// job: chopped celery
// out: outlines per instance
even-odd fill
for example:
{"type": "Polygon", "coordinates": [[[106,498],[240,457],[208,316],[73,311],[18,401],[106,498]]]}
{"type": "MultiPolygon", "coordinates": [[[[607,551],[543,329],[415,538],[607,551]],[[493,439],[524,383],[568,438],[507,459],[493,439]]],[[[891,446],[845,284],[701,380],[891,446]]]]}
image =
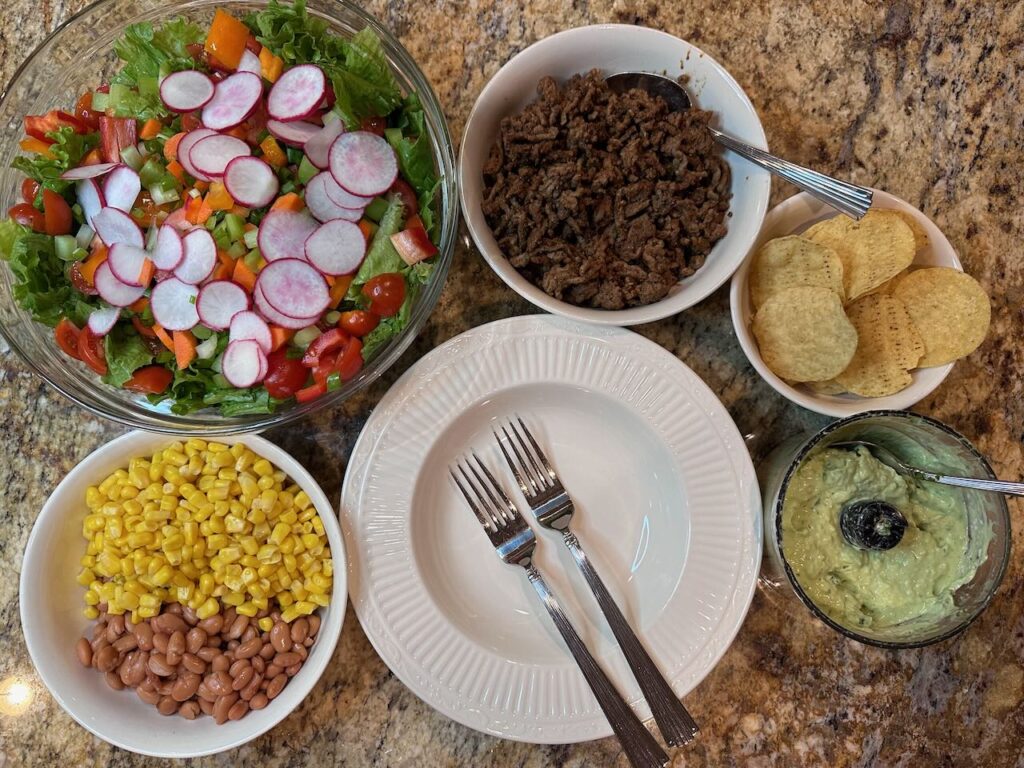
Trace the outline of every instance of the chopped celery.
{"type": "Polygon", "coordinates": [[[244,234],[244,221],[241,216],[231,213],[227,213],[224,218],[224,224],[229,234],[232,241],[240,240],[244,234]]]}
{"type": "Polygon", "coordinates": [[[63,261],[71,261],[75,260],[74,252],[78,249],[76,238],[71,235],[59,235],[54,238],[54,247],[57,257],[63,261]]]}
{"type": "Polygon", "coordinates": [[[281,195],[287,194],[296,190],[296,185],[294,180],[290,179],[281,184],[279,191],[281,195]]]}
{"type": "Polygon", "coordinates": [[[92,95],[91,109],[96,112],[105,112],[109,105],[109,100],[110,98],[108,93],[98,92],[93,92],[92,95]]]}
{"type": "Polygon", "coordinates": [[[217,226],[216,226],[212,232],[214,240],[218,249],[226,251],[231,246],[232,242],[226,227],[222,224],[217,226]]]}
{"type": "Polygon", "coordinates": [[[252,272],[257,272],[262,264],[262,257],[258,249],[251,249],[243,258],[246,265],[252,272]]]}
{"type": "Polygon", "coordinates": [[[168,188],[160,186],[155,186],[150,190],[150,194],[155,204],[160,205],[175,201],[179,199],[179,194],[177,190],[172,187],[168,188]]]}
{"type": "Polygon", "coordinates": [[[246,248],[251,250],[257,248],[258,244],[258,229],[254,229],[243,233],[243,241],[246,248]]]}
{"type": "MultiPolygon", "coordinates": [[[[142,185],[148,190],[162,182],[167,175],[164,165],[155,157],[150,157],[139,169],[137,167],[142,185]]],[[[126,149],[122,151],[122,156],[130,150],[126,149]]]]}
{"type": "Polygon", "coordinates": [[[212,358],[216,352],[219,341],[215,333],[208,338],[196,347],[196,354],[199,359],[204,360],[212,358]]]}
{"type": "Polygon", "coordinates": [[[133,91],[129,86],[119,83],[114,83],[110,85],[109,92],[108,108],[112,107],[115,109],[123,102],[131,98],[133,91]]]}
{"type": "Polygon", "coordinates": [[[335,391],[341,388],[342,384],[340,373],[336,371],[327,376],[326,387],[328,391],[335,391]]]}
{"type": "Polygon", "coordinates": [[[297,173],[297,178],[302,185],[306,185],[314,177],[321,171],[315,166],[314,166],[307,156],[303,155],[302,159],[299,165],[297,173]]]}
{"type": "Polygon", "coordinates": [[[366,208],[364,212],[365,216],[375,222],[379,222],[388,208],[388,201],[380,197],[375,197],[372,201],[366,208]]]}
{"type": "Polygon", "coordinates": [[[125,164],[137,172],[143,167],[144,161],[136,146],[130,145],[120,150],[121,157],[125,164]]]}
{"type": "Polygon", "coordinates": [[[89,257],[89,252],[84,249],[79,247],[80,248],[76,248],[72,255],[74,261],[80,261],[84,260],[89,257]]]}
{"type": "Polygon", "coordinates": [[[315,339],[321,335],[321,331],[315,326],[309,326],[298,331],[292,339],[292,344],[296,346],[304,349],[310,345],[315,339]]]}
{"type": "Polygon", "coordinates": [[[232,258],[236,259],[246,255],[246,248],[241,242],[235,241],[226,251],[232,258]]]}
{"type": "Polygon", "coordinates": [[[338,323],[341,317],[341,313],[337,311],[333,310],[325,315],[324,319],[328,324],[333,325],[338,323]]]}

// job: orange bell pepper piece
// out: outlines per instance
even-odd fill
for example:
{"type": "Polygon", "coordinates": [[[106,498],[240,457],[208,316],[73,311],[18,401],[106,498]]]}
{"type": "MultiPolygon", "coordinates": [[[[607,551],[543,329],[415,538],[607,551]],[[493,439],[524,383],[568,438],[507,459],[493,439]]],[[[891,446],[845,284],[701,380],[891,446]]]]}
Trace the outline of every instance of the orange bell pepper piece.
{"type": "Polygon", "coordinates": [[[243,23],[225,11],[218,8],[215,13],[208,35],[204,44],[204,50],[227,68],[236,69],[241,61],[249,35],[249,30],[243,23]]]}
{"type": "Polygon", "coordinates": [[[283,167],[287,162],[287,158],[284,152],[276,140],[273,136],[268,136],[260,143],[260,147],[263,152],[265,161],[275,167],[283,167]]]}
{"type": "Polygon", "coordinates": [[[167,169],[170,174],[181,183],[185,184],[185,170],[182,165],[175,160],[171,160],[167,165],[167,169]]]}
{"type": "Polygon", "coordinates": [[[209,190],[205,198],[205,203],[212,211],[223,211],[230,210],[234,205],[234,200],[227,191],[225,185],[221,182],[215,181],[210,184],[209,190]]]}
{"type": "Polygon", "coordinates": [[[131,319],[133,325],[139,333],[140,335],[156,339],[157,335],[153,327],[145,326],[137,316],[133,316],[131,319]]]}
{"type": "Polygon", "coordinates": [[[377,227],[373,222],[368,219],[362,219],[358,222],[358,226],[364,235],[364,236],[367,241],[371,240],[376,231],[377,227]]]}
{"type": "Polygon", "coordinates": [[[97,148],[87,153],[83,158],[80,164],[82,166],[95,165],[103,162],[103,156],[101,151],[97,148]]]}
{"type": "Polygon", "coordinates": [[[212,275],[212,280],[227,280],[231,278],[234,267],[233,263],[231,264],[224,264],[222,263],[217,266],[212,275]]]}
{"type": "Polygon", "coordinates": [[[155,272],[155,266],[152,260],[147,258],[148,259],[144,259],[142,267],[139,274],[138,280],[141,285],[148,286],[155,272]]]}
{"type": "Polygon", "coordinates": [[[81,264],[79,268],[79,272],[85,281],[90,285],[94,285],[94,276],[97,269],[107,258],[108,254],[107,248],[101,245],[85,260],[81,264]]]}
{"type": "Polygon", "coordinates": [[[341,302],[346,294],[353,280],[354,275],[336,277],[334,282],[330,288],[330,302],[329,306],[333,309],[337,307],[341,302]]]}
{"type": "Polygon", "coordinates": [[[185,211],[185,217],[188,222],[192,224],[203,224],[212,215],[213,211],[206,203],[202,197],[193,197],[189,196],[189,200],[186,204],[185,211]]]}
{"type": "Polygon", "coordinates": [[[283,71],[284,63],[282,59],[270,51],[267,47],[263,47],[259,54],[259,58],[261,66],[261,76],[273,84],[279,78],[283,71]]]}
{"type": "Polygon", "coordinates": [[[186,134],[186,132],[182,131],[169,138],[165,143],[163,149],[163,154],[168,161],[175,161],[177,157],[177,150],[180,142],[186,134]]]}
{"type": "Polygon", "coordinates": [[[51,145],[35,137],[27,137],[19,142],[21,149],[27,152],[33,152],[48,158],[52,158],[53,156],[49,148],[51,145]]]}
{"type": "Polygon", "coordinates": [[[177,367],[181,369],[187,368],[191,362],[195,359],[197,342],[193,334],[189,331],[173,331],[173,346],[177,367]]]}
{"type": "Polygon", "coordinates": [[[276,351],[285,344],[295,335],[296,331],[287,329],[274,325],[269,325],[272,338],[272,351],[276,351]]]}
{"type": "Polygon", "coordinates": [[[276,210],[301,211],[305,206],[303,200],[295,192],[290,192],[278,198],[271,206],[271,210],[276,210]]]}
{"type": "Polygon", "coordinates": [[[248,267],[243,258],[239,258],[235,262],[231,279],[242,287],[251,294],[254,289],[257,275],[248,267]]]}

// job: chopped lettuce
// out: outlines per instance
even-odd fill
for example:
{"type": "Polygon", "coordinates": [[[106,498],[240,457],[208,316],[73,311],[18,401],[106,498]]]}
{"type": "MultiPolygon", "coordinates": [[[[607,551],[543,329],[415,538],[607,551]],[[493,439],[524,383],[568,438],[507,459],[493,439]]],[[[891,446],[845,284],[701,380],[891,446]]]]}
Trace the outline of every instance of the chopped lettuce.
{"type": "Polygon", "coordinates": [[[116,116],[143,119],[163,117],[169,114],[160,97],[157,85],[161,77],[178,70],[199,68],[196,60],[189,54],[188,46],[203,43],[206,34],[199,26],[183,18],[178,18],[162,24],[157,30],[150,21],[129,25],[114,46],[115,53],[126,64],[111,82],[132,88],[128,93],[122,92],[113,107],[116,116]]]}
{"type": "Polygon", "coordinates": [[[52,327],[57,325],[63,316],[80,326],[86,322],[91,311],[99,305],[72,287],[65,273],[66,264],[56,255],[53,237],[33,232],[10,219],[0,223],[0,257],[7,261],[14,276],[11,288],[12,295],[19,305],[37,321],[52,327]]]}
{"type": "Polygon", "coordinates": [[[71,126],[62,126],[46,135],[55,142],[48,148],[52,158],[43,155],[21,156],[14,159],[11,166],[37,181],[43,186],[63,195],[74,182],[62,180],[60,176],[64,171],[77,166],[83,157],[99,143],[99,133],[77,134],[71,126]]]}
{"type": "Polygon", "coordinates": [[[153,361],[153,353],[137,333],[128,330],[131,326],[116,325],[104,339],[104,348],[108,372],[103,378],[104,382],[116,387],[121,387],[131,378],[135,371],[153,361]]]}
{"type": "Polygon", "coordinates": [[[332,33],[324,21],[307,13],[304,0],[296,0],[292,5],[271,0],[268,7],[246,17],[245,22],[253,31],[258,41],[288,64],[310,63],[319,65],[332,81],[336,99],[335,109],[349,128],[357,128],[365,117],[386,117],[402,103],[401,91],[389,67],[382,45],[374,32],[367,28],[346,40],[332,33]]]}
{"type": "Polygon", "coordinates": [[[360,298],[360,288],[370,279],[380,274],[400,271],[406,265],[391,242],[391,236],[401,230],[404,220],[404,208],[399,195],[392,195],[389,201],[389,205],[380,222],[363,262],[349,287],[348,298],[355,300],[360,298]]]}

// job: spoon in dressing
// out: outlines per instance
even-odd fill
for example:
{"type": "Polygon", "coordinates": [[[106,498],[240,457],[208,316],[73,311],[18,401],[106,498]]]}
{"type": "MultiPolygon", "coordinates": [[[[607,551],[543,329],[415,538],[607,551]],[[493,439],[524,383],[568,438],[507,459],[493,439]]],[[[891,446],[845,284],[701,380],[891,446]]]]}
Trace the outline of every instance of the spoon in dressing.
{"type": "MultiPolygon", "coordinates": [[[[708,125],[709,131],[718,143],[777,176],[788,181],[826,204],[855,219],[860,220],[871,206],[873,193],[871,189],[838,180],[821,173],[782,159],[727,135],[708,125]]],[[[673,78],[652,73],[636,72],[624,72],[611,75],[605,79],[609,87],[614,93],[624,93],[630,90],[639,89],[664,100],[672,111],[685,111],[691,107],[691,100],[685,88],[673,78]]]]}

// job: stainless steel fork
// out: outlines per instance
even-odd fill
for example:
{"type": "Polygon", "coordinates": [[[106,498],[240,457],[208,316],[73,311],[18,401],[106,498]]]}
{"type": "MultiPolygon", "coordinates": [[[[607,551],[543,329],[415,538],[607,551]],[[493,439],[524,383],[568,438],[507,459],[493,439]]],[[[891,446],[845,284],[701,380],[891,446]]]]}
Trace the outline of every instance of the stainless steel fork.
{"type": "Polygon", "coordinates": [[[536,541],[534,533],[498,482],[475,454],[455,466],[460,476],[450,467],[450,474],[491,541],[501,559],[508,564],[523,567],[588,683],[632,765],[638,768],[662,768],[668,763],[668,756],[610,682],[574,629],[533,562],[536,541]]]}
{"type": "Polygon", "coordinates": [[[547,458],[521,418],[517,417],[501,428],[505,441],[494,431],[494,436],[532,511],[541,525],[560,532],[607,620],[648,703],[664,739],[671,745],[680,746],[693,739],[699,728],[657,667],[627,622],[569,526],[574,510],[574,505],[547,458]]]}

